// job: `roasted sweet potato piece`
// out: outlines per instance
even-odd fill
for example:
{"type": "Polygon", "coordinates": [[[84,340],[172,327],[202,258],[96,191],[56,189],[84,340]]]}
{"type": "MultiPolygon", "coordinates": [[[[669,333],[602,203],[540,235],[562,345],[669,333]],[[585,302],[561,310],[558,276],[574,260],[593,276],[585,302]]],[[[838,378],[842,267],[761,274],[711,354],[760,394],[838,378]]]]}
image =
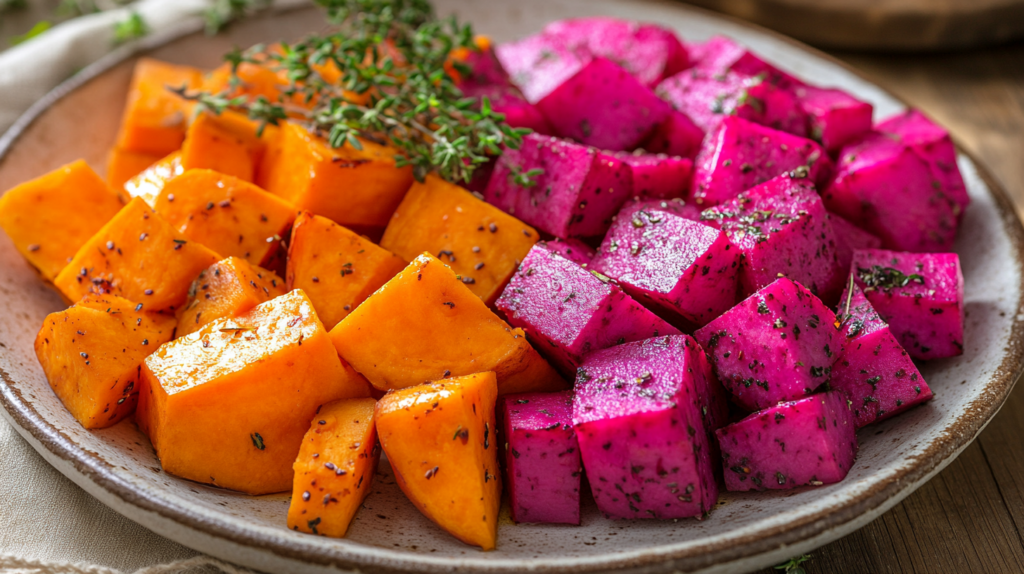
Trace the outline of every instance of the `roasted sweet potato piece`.
{"type": "Polygon", "coordinates": [[[528,343],[522,330],[512,328],[496,315],[460,281],[449,267],[429,254],[422,254],[357,308],[331,331],[331,337],[340,355],[380,390],[399,389],[450,376],[459,376],[485,371],[494,371],[502,394],[532,391],[553,391],[567,388],[565,381],[528,343]]]}
{"type": "Polygon", "coordinates": [[[371,398],[358,398],[335,401],[322,406],[314,418],[306,434],[293,468],[295,472],[291,502],[288,515],[288,527],[298,531],[332,537],[343,537],[354,515],[370,490],[380,456],[374,420],[375,400],[371,398]]]}
{"type": "Polygon", "coordinates": [[[407,259],[411,259],[424,252],[432,253],[450,266],[468,287],[489,305],[494,302],[513,273],[539,237],[536,230],[501,210],[473,196],[469,191],[434,176],[428,176],[423,183],[415,182],[393,215],[381,241],[381,246],[407,259]]]}
{"type": "Polygon", "coordinates": [[[213,322],[197,332],[170,342],[148,357],[143,366],[137,422],[149,436],[166,471],[180,477],[253,494],[279,492],[291,489],[294,463],[308,425],[320,405],[333,400],[369,396],[369,384],[339,359],[309,300],[299,289],[260,305],[239,317],[213,322]]]}
{"type": "Polygon", "coordinates": [[[228,257],[203,270],[193,282],[189,290],[188,302],[181,309],[178,315],[179,323],[177,336],[180,337],[199,330],[204,326],[217,320],[239,316],[258,305],[284,294],[287,290],[284,281],[271,271],[251,265],[243,259],[235,257],[228,257]]]}
{"type": "Polygon", "coordinates": [[[296,214],[295,208],[282,199],[238,178],[205,169],[192,169],[169,181],[155,201],[154,210],[187,239],[201,243],[223,256],[236,256],[258,265],[264,265],[275,255],[280,245],[280,239],[290,228],[296,214]]]}
{"type": "Polygon", "coordinates": [[[116,147],[128,151],[139,152],[162,156],[179,149],[185,137],[188,115],[191,109],[191,104],[167,90],[168,86],[177,88],[183,86],[193,89],[199,87],[202,80],[202,72],[196,68],[175,65],[143,57],[136,64],[118,137],[116,147]]]}
{"type": "Polygon", "coordinates": [[[424,515],[461,541],[489,550],[496,546],[497,518],[501,496],[501,483],[497,457],[499,440],[496,434],[495,411],[497,380],[492,371],[433,382],[390,392],[377,403],[376,423],[382,447],[394,472],[396,481],[405,494],[424,515]]]}
{"type": "Polygon", "coordinates": [[[393,150],[367,141],[362,142],[362,150],[357,150],[350,145],[333,149],[323,140],[312,135],[304,128],[295,124],[283,124],[278,135],[269,141],[267,151],[257,176],[256,183],[261,187],[293,203],[296,207],[328,218],[355,231],[378,238],[413,181],[411,167],[396,168],[393,150]]]}
{"type": "Polygon", "coordinates": [[[87,429],[111,426],[132,413],[138,401],[138,387],[140,370],[143,359],[174,336],[175,320],[171,317],[138,309],[138,304],[117,296],[86,296],[69,309],[48,315],[35,340],[35,352],[52,389],[68,410],[87,429]]]}
{"type": "Polygon", "coordinates": [[[138,197],[142,199],[151,207],[155,205],[157,199],[167,182],[183,173],[180,151],[175,151],[159,160],[124,183],[124,190],[131,197],[138,197]]]}
{"type": "Polygon", "coordinates": [[[151,311],[173,310],[185,303],[189,286],[194,278],[204,269],[220,259],[214,252],[198,243],[186,240],[139,198],[134,198],[79,249],[71,262],[54,278],[54,284],[68,300],[75,301],[90,293],[113,294],[143,304],[145,309],[151,311]]]}
{"type": "MultiPolygon", "coordinates": [[[[231,97],[239,97],[243,96],[253,99],[263,96],[273,103],[279,103],[283,96],[283,91],[288,88],[289,83],[285,75],[274,70],[266,65],[250,62],[243,62],[237,68],[237,75],[240,81],[233,86],[231,82],[232,72],[230,64],[225,64],[209,72],[203,79],[203,89],[215,93],[224,93],[231,97]]],[[[288,101],[297,104],[302,102],[298,99],[288,101]]]]}
{"type": "Polygon", "coordinates": [[[407,261],[376,245],[367,239],[325,218],[302,211],[293,225],[287,260],[287,289],[301,288],[307,293],[325,327],[330,330],[370,295],[406,267],[407,261]]]}
{"type": "Polygon", "coordinates": [[[163,156],[152,154],[123,150],[115,147],[109,152],[107,166],[106,181],[114,190],[123,190],[125,185],[129,180],[138,175],[160,160],[163,156]]]}
{"type": "Polygon", "coordinates": [[[258,132],[258,124],[235,112],[226,111],[219,115],[204,113],[198,115],[190,125],[181,151],[182,165],[185,170],[196,169],[209,169],[250,182],[254,180],[256,168],[264,154],[267,142],[277,128],[269,125],[262,134],[258,132]]]}
{"type": "Polygon", "coordinates": [[[0,197],[0,225],[10,237],[18,251],[48,280],[52,280],[71,260],[81,246],[122,208],[122,204],[116,193],[81,159],[33,180],[21,184],[9,190],[0,197]]]}

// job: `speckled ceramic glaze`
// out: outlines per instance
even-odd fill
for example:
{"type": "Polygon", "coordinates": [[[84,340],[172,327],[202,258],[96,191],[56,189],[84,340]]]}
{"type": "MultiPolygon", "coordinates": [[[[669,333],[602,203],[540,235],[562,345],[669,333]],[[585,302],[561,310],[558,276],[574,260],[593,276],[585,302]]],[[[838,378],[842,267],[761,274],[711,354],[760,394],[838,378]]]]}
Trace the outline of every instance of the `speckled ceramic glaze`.
{"type": "MultiPolygon", "coordinates": [[[[1022,229],[1005,195],[970,157],[960,156],[960,165],[972,199],[957,245],[966,279],[966,351],[963,357],[927,363],[921,370],[937,396],[931,403],[860,432],[861,450],[849,477],[838,485],[781,492],[724,494],[718,507],[707,521],[609,521],[600,516],[591,500],[584,500],[583,526],[514,525],[503,512],[497,550],[485,553],[459,543],[424,519],[398,490],[386,463],[346,539],[332,540],[286,530],[287,495],[251,497],[207,487],[164,474],[147,440],[129,420],[104,431],[86,432],[61,405],[47,385],[31,346],[44,315],[63,308],[60,298],[38,278],[0,233],[0,398],[6,418],[55,467],[112,508],[163,535],[220,558],[271,572],[320,572],[357,569],[364,572],[513,572],[678,571],[735,572],[768,565],[832,540],[868,523],[942,469],[977,435],[1002,405],[1022,367],[1022,229]]],[[[815,82],[842,87],[875,104],[879,118],[900,110],[902,103],[833,60],[776,35],[673,3],[635,0],[518,0],[514,2],[437,0],[441,14],[454,11],[500,41],[537,31],[546,21],[573,16],[607,14],[657,22],[675,28],[686,40],[703,40],[718,32],[736,37],[782,67],[815,82]]],[[[81,157],[100,169],[115,132],[133,62],[130,54],[118,54],[84,72],[37,105],[0,142],[0,190],[81,157]]],[[[149,56],[211,68],[229,47],[298,36],[322,25],[318,10],[300,8],[281,11],[233,27],[228,35],[210,39],[186,29],[148,40],[149,56]]]]}

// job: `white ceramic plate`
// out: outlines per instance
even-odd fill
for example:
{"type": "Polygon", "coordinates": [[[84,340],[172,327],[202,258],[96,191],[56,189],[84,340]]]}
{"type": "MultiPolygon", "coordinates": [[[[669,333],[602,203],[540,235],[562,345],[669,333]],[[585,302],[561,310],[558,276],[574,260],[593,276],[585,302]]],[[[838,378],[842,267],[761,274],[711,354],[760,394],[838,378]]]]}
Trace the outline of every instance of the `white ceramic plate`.
{"type": "MultiPolygon", "coordinates": [[[[846,481],[825,487],[766,493],[723,493],[721,504],[707,521],[609,521],[600,516],[591,500],[584,500],[583,526],[515,525],[502,515],[497,550],[485,553],[459,543],[424,519],[399,491],[386,464],[346,538],[336,541],[286,530],[287,495],[248,497],[181,480],[163,473],[146,438],[128,421],[106,430],[87,432],[66,412],[48,386],[31,346],[44,315],[63,308],[60,298],[38,279],[4,236],[0,237],[0,397],[6,419],[56,468],[115,510],[159,533],[198,550],[237,563],[272,572],[323,572],[341,568],[375,572],[511,572],[678,571],[735,572],[769,565],[847,534],[883,513],[948,464],[976,436],[999,409],[1022,369],[1022,229],[1005,195],[970,157],[960,156],[960,165],[972,199],[957,245],[966,279],[966,348],[964,357],[928,363],[921,370],[937,396],[932,402],[889,421],[861,430],[859,457],[846,481]]],[[[774,34],[674,3],[636,0],[519,0],[513,2],[438,0],[440,13],[456,12],[499,41],[535,32],[547,21],[565,17],[606,14],[656,22],[676,29],[688,41],[702,40],[719,33],[735,37],[780,66],[816,83],[839,86],[875,104],[880,118],[898,111],[903,105],[892,96],[828,57],[774,34]]],[[[100,169],[114,137],[133,62],[129,54],[118,54],[86,70],[42,101],[0,140],[0,190],[81,157],[100,169]]],[[[296,37],[323,24],[316,9],[302,8],[277,12],[234,26],[226,36],[210,38],[184,30],[148,39],[149,56],[211,68],[229,47],[296,37]]]]}

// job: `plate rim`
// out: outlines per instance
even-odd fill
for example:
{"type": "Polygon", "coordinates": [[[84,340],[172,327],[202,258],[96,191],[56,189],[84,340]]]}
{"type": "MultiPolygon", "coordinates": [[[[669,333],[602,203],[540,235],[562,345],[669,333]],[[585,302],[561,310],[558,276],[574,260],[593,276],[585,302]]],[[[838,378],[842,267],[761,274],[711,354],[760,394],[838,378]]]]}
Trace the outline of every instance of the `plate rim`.
{"type": "MultiPolygon", "coordinates": [[[[577,563],[548,566],[532,563],[528,566],[535,571],[570,573],[612,570],[697,570],[750,562],[824,537],[867,516],[880,514],[905,498],[955,459],[982,431],[1002,407],[1024,370],[1024,294],[1022,289],[1002,361],[985,384],[988,393],[969,404],[964,415],[941,432],[913,464],[900,466],[889,481],[857,494],[839,507],[824,508],[800,519],[759,531],[739,539],[715,540],[687,549],[648,549],[640,556],[595,558],[577,563]]],[[[440,572],[460,567],[456,558],[446,566],[432,560],[424,563],[416,558],[387,555],[388,549],[367,547],[367,554],[343,550],[330,557],[311,545],[278,542],[246,529],[238,529],[174,504],[142,495],[115,472],[112,465],[78,445],[41,416],[22,396],[10,374],[0,367],[0,404],[6,417],[36,450],[45,447],[49,455],[71,464],[54,467],[84,488],[77,478],[144,513],[154,513],[191,533],[222,539],[251,551],[268,552],[287,561],[323,567],[364,568],[390,572],[440,572]]],[[[130,58],[202,31],[202,21],[189,20],[113,51],[55,87],[23,113],[0,138],[0,163],[21,137],[51,106],[130,58]]],[[[968,159],[991,194],[1020,274],[1024,278],[1024,227],[1005,189],[985,165],[952,135],[958,154],[968,159]]],[[[746,21],[694,6],[659,0],[649,3],[722,20],[790,45],[862,80],[908,108],[910,104],[865,73],[836,58],[791,37],[746,21]]],[[[309,2],[297,0],[276,3],[270,14],[308,8],[309,2]]],[[[517,568],[495,564],[491,572],[509,572],[517,568]]],[[[172,538],[187,545],[182,535],[172,538]]]]}

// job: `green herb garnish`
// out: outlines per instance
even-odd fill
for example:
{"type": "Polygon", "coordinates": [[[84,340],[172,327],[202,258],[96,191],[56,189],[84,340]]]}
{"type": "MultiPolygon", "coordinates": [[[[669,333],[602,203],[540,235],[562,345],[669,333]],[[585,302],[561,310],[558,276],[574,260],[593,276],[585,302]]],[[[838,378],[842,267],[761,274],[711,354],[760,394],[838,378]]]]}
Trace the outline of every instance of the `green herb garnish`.
{"type": "Polygon", "coordinates": [[[242,62],[262,65],[285,74],[288,84],[279,101],[231,97],[228,93],[188,92],[183,88],[172,90],[214,114],[233,108],[266,126],[290,118],[302,124],[337,148],[346,145],[361,149],[360,138],[397,148],[397,166],[410,166],[419,181],[432,172],[452,182],[469,182],[476,168],[502,152],[502,146],[517,150],[529,129],[509,127],[503,115],[492,110],[488,99],[465,98],[450,72],[464,74],[470,70],[450,57],[455,49],[477,50],[471,28],[453,18],[438,20],[428,0],[316,0],[326,10],[331,27],[327,32],[272,49],[259,45],[243,52],[237,50],[225,56],[235,72],[242,62]],[[317,71],[332,65],[340,71],[340,81],[329,82],[317,71]],[[310,109],[288,103],[295,101],[310,102],[310,109]]]}
{"type": "Polygon", "coordinates": [[[895,288],[903,288],[913,281],[924,285],[924,278],[918,274],[907,275],[897,269],[890,267],[882,267],[878,265],[872,265],[870,269],[863,268],[858,266],[857,271],[857,276],[864,285],[869,289],[876,289],[889,290],[895,288]]]}

